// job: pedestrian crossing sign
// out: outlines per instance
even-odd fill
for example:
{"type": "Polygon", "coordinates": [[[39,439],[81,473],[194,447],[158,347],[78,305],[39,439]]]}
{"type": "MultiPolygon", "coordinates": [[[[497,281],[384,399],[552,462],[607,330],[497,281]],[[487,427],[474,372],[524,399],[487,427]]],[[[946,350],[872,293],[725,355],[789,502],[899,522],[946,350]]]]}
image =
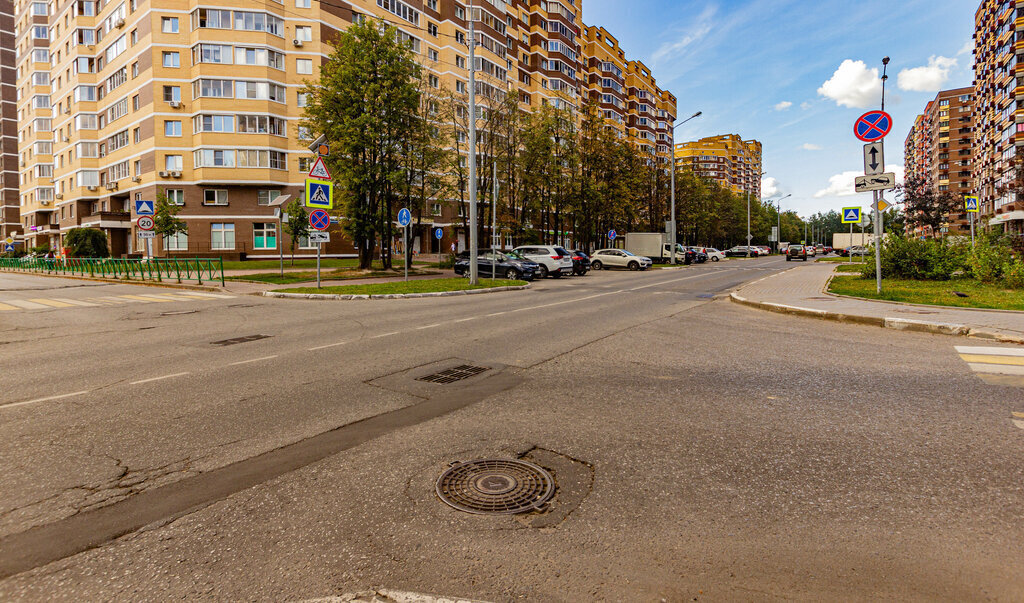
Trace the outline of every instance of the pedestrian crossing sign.
{"type": "Polygon", "coordinates": [[[976,213],[978,212],[978,196],[965,196],[964,198],[966,211],[976,213]]]}
{"type": "Polygon", "coordinates": [[[843,207],[842,222],[844,224],[850,224],[859,223],[861,220],[862,207],[843,207]]]}
{"type": "Polygon", "coordinates": [[[314,208],[329,209],[333,209],[333,189],[331,181],[312,179],[305,180],[305,188],[306,206],[314,208]]]}

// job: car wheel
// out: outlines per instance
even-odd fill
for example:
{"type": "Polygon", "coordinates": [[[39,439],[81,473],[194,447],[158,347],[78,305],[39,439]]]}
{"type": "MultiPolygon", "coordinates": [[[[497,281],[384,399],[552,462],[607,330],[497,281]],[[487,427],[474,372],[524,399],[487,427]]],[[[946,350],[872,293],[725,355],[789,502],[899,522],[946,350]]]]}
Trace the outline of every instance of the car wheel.
{"type": "Polygon", "coordinates": [[[789,261],[791,261],[791,257],[788,257],[787,255],[786,259],[787,263],[789,261]]]}
{"type": "Polygon", "coordinates": [[[552,277],[553,278],[557,279],[562,278],[563,274],[560,269],[558,271],[552,272],[550,273],[552,277]]]}
{"type": "Polygon", "coordinates": [[[712,257],[712,261],[715,262],[721,261],[719,260],[721,259],[716,256],[713,256],[715,257],[712,257]]]}
{"type": "Polygon", "coordinates": [[[519,274],[517,270],[513,268],[511,268],[506,271],[505,276],[507,280],[519,280],[519,274]]]}
{"type": "Polygon", "coordinates": [[[591,268],[596,271],[602,270],[603,266],[601,262],[599,261],[595,261],[591,263],[591,268]]]}
{"type": "Polygon", "coordinates": [[[639,264],[634,261],[630,261],[627,267],[631,271],[635,271],[639,269],[639,264]]]}
{"type": "Polygon", "coordinates": [[[543,279],[547,277],[549,272],[546,266],[542,264],[539,267],[537,271],[537,276],[539,279],[543,279]]]}

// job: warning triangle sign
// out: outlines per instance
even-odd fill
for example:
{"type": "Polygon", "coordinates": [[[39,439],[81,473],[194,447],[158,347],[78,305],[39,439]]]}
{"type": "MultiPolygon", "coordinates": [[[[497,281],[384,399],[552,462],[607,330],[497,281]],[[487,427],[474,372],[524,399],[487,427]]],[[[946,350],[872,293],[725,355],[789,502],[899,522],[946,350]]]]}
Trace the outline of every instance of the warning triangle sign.
{"type": "Polygon", "coordinates": [[[313,191],[310,198],[311,203],[319,204],[330,204],[330,200],[327,195],[324,187],[320,186],[316,186],[313,191]]]}
{"type": "Polygon", "coordinates": [[[308,174],[308,178],[323,180],[330,180],[331,178],[330,174],[324,162],[322,157],[317,157],[308,174]]]}
{"type": "Polygon", "coordinates": [[[859,221],[860,217],[859,215],[859,211],[855,209],[848,209],[845,215],[844,220],[848,222],[855,222],[859,221]]]}

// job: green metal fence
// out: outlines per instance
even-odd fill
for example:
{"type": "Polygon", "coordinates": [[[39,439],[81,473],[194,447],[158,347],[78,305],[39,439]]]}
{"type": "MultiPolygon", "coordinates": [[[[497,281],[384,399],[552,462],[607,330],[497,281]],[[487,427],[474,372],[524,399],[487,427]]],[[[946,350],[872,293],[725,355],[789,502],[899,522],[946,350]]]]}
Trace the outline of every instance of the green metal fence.
{"type": "Polygon", "coordinates": [[[161,282],[165,280],[194,281],[201,285],[204,281],[219,281],[224,286],[223,258],[197,259],[173,258],[131,259],[97,258],[70,258],[66,259],[32,258],[0,258],[0,270],[8,270],[50,274],[161,282]]]}

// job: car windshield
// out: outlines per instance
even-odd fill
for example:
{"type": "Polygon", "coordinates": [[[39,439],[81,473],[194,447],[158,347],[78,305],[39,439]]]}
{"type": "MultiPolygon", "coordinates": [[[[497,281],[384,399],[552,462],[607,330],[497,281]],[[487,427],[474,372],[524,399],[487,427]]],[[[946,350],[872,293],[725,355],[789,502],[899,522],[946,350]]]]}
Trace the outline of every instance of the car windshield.
{"type": "Polygon", "coordinates": [[[525,259],[519,252],[515,251],[511,251],[504,254],[506,255],[510,258],[512,259],[523,260],[525,259]]]}
{"type": "Polygon", "coordinates": [[[622,250],[622,253],[625,255],[629,256],[633,256],[636,255],[626,250],[622,250]]]}

